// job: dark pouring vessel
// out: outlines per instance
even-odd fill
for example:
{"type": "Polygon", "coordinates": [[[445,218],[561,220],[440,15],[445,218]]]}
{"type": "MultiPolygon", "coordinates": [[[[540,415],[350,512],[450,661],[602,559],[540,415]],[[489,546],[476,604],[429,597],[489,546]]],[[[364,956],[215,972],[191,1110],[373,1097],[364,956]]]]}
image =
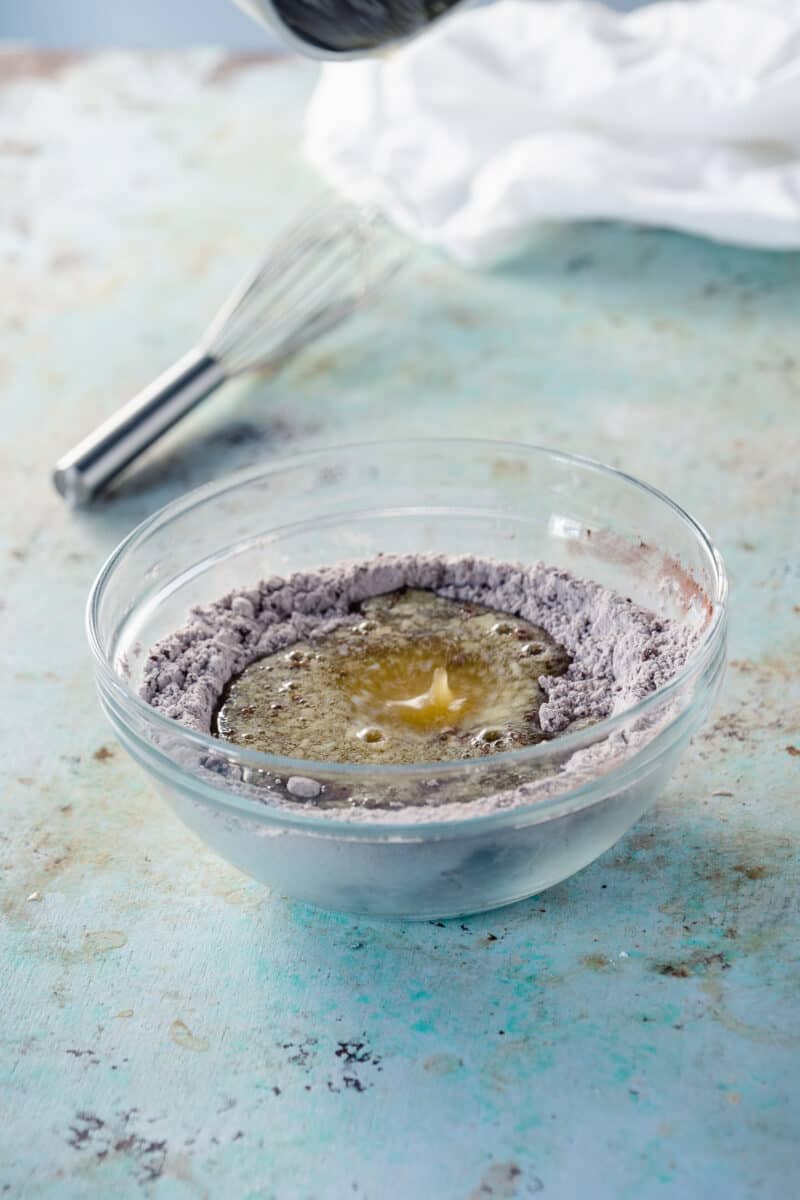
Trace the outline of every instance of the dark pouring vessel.
{"type": "Polygon", "coordinates": [[[323,59],[345,59],[367,55],[412,38],[458,7],[462,7],[470,0],[236,0],[237,4],[257,20],[279,35],[284,43],[305,56],[323,59]]]}

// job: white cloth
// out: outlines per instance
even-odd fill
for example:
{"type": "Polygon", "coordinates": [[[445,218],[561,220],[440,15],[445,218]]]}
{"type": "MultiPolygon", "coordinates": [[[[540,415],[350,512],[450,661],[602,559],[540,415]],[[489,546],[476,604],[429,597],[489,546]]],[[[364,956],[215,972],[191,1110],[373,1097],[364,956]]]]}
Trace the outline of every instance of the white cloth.
{"type": "Polygon", "coordinates": [[[502,0],[494,5],[456,14],[389,57],[326,65],[307,115],[307,153],[329,182],[350,198],[375,204],[413,237],[444,248],[462,261],[482,261],[514,250],[535,221],[607,218],[675,228],[734,243],[775,248],[800,247],[800,0],[667,0],[625,15],[582,0],[502,0]]]}

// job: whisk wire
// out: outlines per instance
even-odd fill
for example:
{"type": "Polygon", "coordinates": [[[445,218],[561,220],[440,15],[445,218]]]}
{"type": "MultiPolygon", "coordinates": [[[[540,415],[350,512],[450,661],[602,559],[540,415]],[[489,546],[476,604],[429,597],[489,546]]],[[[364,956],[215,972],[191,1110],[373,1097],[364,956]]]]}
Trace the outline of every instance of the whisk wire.
{"type": "Polygon", "coordinates": [[[240,283],[209,325],[202,343],[207,352],[222,361],[229,376],[279,363],[350,315],[401,265],[398,257],[387,257],[375,220],[356,221],[348,213],[337,225],[328,217],[324,227],[310,219],[296,229],[256,265],[240,283]]]}
{"type": "MultiPolygon", "coordinates": [[[[282,277],[287,284],[294,269],[300,272],[311,264],[307,258],[312,250],[318,254],[330,245],[345,245],[361,228],[351,215],[335,209],[323,210],[312,209],[295,226],[284,232],[237,284],[208,326],[206,338],[211,345],[234,318],[258,293],[262,293],[282,277]]],[[[364,227],[371,221],[365,216],[364,227]]]]}
{"type": "Polygon", "coordinates": [[[56,487],[71,504],[87,503],[139,454],[227,379],[251,370],[278,368],[312,341],[329,331],[366,303],[402,266],[404,258],[378,216],[331,204],[314,207],[281,236],[238,283],[216,313],[195,348],[57,462],[53,477],[56,487]]]}

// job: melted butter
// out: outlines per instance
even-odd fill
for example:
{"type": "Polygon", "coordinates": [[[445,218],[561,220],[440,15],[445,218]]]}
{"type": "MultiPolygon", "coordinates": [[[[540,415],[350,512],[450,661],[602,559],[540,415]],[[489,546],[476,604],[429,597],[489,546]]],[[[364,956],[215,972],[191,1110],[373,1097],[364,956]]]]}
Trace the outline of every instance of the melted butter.
{"type": "Polygon", "coordinates": [[[544,698],[538,677],[564,673],[570,659],[543,629],[517,618],[422,591],[404,590],[364,602],[352,619],[330,633],[255,662],[229,684],[216,716],[215,732],[227,740],[269,753],[323,761],[392,763],[433,761],[480,756],[542,741],[537,711],[544,698]]]}
{"type": "Polygon", "coordinates": [[[407,720],[423,728],[434,726],[437,721],[450,719],[461,710],[466,702],[466,696],[456,697],[450,687],[446,667],[435,667],[430,687],[418,696],[405,700],[388,700],[384,702],[386,710],[395,710],[407,720]]]}

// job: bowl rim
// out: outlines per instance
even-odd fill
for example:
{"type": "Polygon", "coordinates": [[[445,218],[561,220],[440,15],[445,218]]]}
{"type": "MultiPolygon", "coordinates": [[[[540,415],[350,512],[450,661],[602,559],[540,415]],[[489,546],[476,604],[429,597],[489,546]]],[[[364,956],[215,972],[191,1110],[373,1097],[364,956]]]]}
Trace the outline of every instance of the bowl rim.
{"type": "MultiPolygon", "coordinates": [[[[181,738],[209,754],[220,754],[220,739],[185,726],[155,709],[117,673],[103,647],[98,626],[99,605],[117,566],[131,547],[199,504],[279,472],[312,464],[333,454],[449,446],[478,447],[509,453],[534,452],[559,462],[615,478],[626,485],[645,492],[669,508],[692,531],[705,550],[715,573],[716,595],[707,597],[711,604],[711,618],[680,670],[662,685],[620,713],[602,719],[586,729],[560,735],[557,739],[490,756],[498,766],[545,759],[557,745],[558,752],[575,751],[606,737],[674,694],[712,659],[725,632],[728,604],[728,577],[722,556],[702,524],[661,490],[624,471],[588,457],[535,444],[496,439],[439,436],[360,441],[309,450],[246,467],[183,493],[137,524],[109,554],[95,577],[86,602],[85,629],[99,680],[127,706],[132,706],[145,722],[181,738]]],[[[406,764],[357,764],[282,757],[225,743],[225,757],[244,768],[266,770],[281,776],[313,776],[384,779],[451,775],[475,769],[476,758],[406,764]]],[[[407,821],[392,822],[388,813],[376,820],[323,817],[312,809],[307,812],[248,798],[254,816],[331,829],[334,825],[367,831],[412,828],[407,821]]],[[[546,808],[582,791],[580,787],[503,810],[504,816],[521,816],[529,807],[546,808]]],[[[453,827],[459,820],[445,817],[413,825],[414,830],[453,827]]],[[[207,785],[214,795],[225,801],[247,799],[242,794],[207,785]]],[[[157,746],[149,746],[179,770],[181,765],[157,746]]],[[[465,820],[480,824],[499,814],[485,813],[465,820]]],[[[599,779],[615,774],[613,767],[599,779]]]]}

